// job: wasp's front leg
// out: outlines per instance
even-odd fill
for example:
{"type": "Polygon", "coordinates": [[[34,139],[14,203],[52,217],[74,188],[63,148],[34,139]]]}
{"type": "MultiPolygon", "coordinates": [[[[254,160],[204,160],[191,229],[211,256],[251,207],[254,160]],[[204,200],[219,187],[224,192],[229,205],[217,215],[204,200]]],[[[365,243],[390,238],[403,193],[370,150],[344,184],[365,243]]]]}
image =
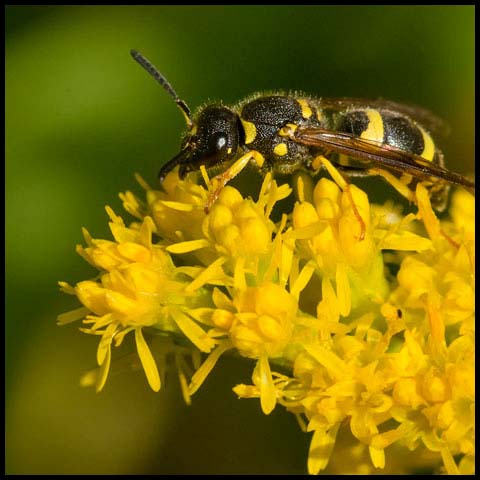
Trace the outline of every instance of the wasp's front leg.
{"type": "Polygon", "coordinates": [[[243,155],[238,159],[226,170],[220,174],[212,178],[209,189],[210,191],[205,208],[205,213],[208,213],[218,197],[220,193],[227,183],[240,173],[248,164],[250,161],[254,161],[256,165],[260,168],[262,167],[265,161],[264,156],[257,151],[252,150],[243,155]]]}

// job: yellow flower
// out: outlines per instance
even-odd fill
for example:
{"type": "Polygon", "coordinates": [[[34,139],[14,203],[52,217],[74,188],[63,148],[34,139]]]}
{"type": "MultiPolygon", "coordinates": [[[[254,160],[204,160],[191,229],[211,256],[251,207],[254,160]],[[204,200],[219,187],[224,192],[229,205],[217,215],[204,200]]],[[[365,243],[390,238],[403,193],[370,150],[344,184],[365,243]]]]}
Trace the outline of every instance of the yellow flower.
{"type": "Polygon", "coordinates": [[[291,341],[294,328],[298,322],[297,315],[298,305],[295,297],[277,284],[270,282],[265,282],[257,287],[235,290],[232,301],[222,299],[222,304],[229,310],[215,310],[212,318],[217,327],[224,328],[227,332],[230,344],[243,356],[250,358],[258,359],[253,375],[253,382],[258,388],[258,395],[261,400],[262,410],[267,414],[272,411],[276,403],[276,396],[273,377],[270,371],[269,358],[280,358],[285,355],[284,351],[291,341]],[[224,322],[227,317],[229,322],[224,322]]]}
{"type": "Polygon", "coordinates": [[[290,340],[294,324],[298,306],[295,298],[281,287],[271,282],[267,282],[257,287],[248,287],[243,291],[237,291],[232,301],[234,313],[232,323],[228,331],[233,344],[244,357],[259,358],[264,352],[270,357],[280,356],[283,350],[290,340]]]}
{"type": "MultiPolygon", "coordinates": [[[[159,331],[183,334],[202,351],[209,352],[215,343],[184,311],[187,307],[195,306],[199,302],[206,302],[200,293],[196,295],[192,293],[186,295],[184,290],[190,279],[183,279],[166,251],[160,246],[152,244],[153,221],[149,217],[145,217],[143,223],[138,227],[127,228],[120,217],[116,216],[111,209],[106,209],[112,219],[110,226],[115,242],[92,239],[86,230],[85,235],[88,247],[77,247],[77,251],[102,272],[97,279],[79,282],[74,288],[64,282],[59,283],[65,292],[76,295],[89,313],[83,321],[90,327],[81,329],[86,333],[102,336],[97,353],[97,361],[100,367],[97,383],[97,390],[102,390],[110,367],[112,342],[119,346],[128,332],[134,331],[138,353],[151,388],[157,392],[160,388],[160,378],[156,364],[143,336],[142,328],[150,327],[159,331]]],[[[69,313],[59,316],[59,324],[66,323],[85,316],[85,310],[81,309],[73,314],[69,313]]]]}
{"type": "Polygon", "coordinates": [[[312,433],[307,468],[312,475],[326,469],[339,473],[397,472],[391,468],[405,470],[409,451],[416,464],[436,468],[441,464],[447,473],[472,473],[474,466],[474,197],[460,190],[453,193],[450,217],[439,221],[431,207],[427,191],[421,183],[412,194],[419,208],[405,215],[391,200],[382,205],[373,204],[364,191],[346,183],[332,164],[325,162],[333,181],[325,178],[310,186],[308,178],[300,175],[296,184],[297,199],[292,208],[284,209],[292,188],[278,184],[267,173],[257,198],[246,198],[234,187],[225,186],[207,213],[206,209],[212,184],[204,170],[205,189],[188,176],[182,181],[174,170],[165,179],[162,190],[154,190],[138,177],[147,194],[145,202],[130,192],[120,195],[126,210],[138,220],[128,226],[108,208],[113,240],[94,239],[85,231],[86,247],[77,247],[78,252],[100,272],[97,277],[70,286],[61,282],[62,290],[77,296],[84,307],[59,316],[59,324],[84,317],[84,332],[99,335],[97,389],[103,388],[111,361],[111,345],[119,346],[127,332],[135,331],[137,351],[151,387],[158,391],[166,355],[174,355],[185,402],[197,391],[225,352],[235,351],[237,355],[253,360],[251,384],[239,384],[233,389],[240,398],[259,398],[262,411],[267,415],[279,404],[295,415],[304,431],[312,433]],[[339,461],[335,443],[347,435],[350,440],[351,463],[339,461]],[[200,352],[209,354],[200,363],[200,352]]]}

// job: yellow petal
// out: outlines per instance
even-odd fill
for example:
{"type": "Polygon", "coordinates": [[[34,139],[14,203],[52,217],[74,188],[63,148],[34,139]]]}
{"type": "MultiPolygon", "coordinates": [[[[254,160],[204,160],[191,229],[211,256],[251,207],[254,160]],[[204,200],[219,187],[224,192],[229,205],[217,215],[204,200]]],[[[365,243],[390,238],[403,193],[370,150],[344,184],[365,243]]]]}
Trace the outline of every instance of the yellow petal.
{"type": "Polygon", "coordinates": [[[195,206],[191,204],[173,201],[161,201],[162,204],[174,210],[187,212],[191,212],[194,208],[195,206]]]}
{"type": "Polygon", "coordinates": [[[246,290],[247,285],[246,284],[245,274],[244,267],[245,261],[244,257],[238,257],[235,264],[234,275],[234,289],[242,291],[246,290]]]}
{"type": "Polygon", "coordinates": [[[337,434],[339,428],[339,424],[336,424],[328,430],[315,430],[310,445],[307,464],[308,466],[308,473],[312,475],[318,474],[321,470],[325,469],[328,464],[330,456],[334,447],[337,434]]]}
{"type": "Polygon", "coordinates": [[[385,466],[385,453],[383,449],[370,446],[369,445],[369,449],[370,457],[375,468],[383,469],[385,466]]]}
{"type": "Polygon", "coordinates": [[[207,333],[196,323],[186,315],[177,309],[172,309],[172,315],[177,325],[187,338],[203,352],[210,352],[215,345],[215,341],[207,335],[207,333]]]}
{"type": "Polygon", "coordinates": [[[87,308],[81,307],[71,311],[58,315],[57,320],[57,325],[65,325],[67,324],[83,318],[90,312],[87,308]]]}
{"type": "Polygon", "coordinates": [[[219,308],[227,310],[231,310],[233,309],[233,305],[232,301],[226,294],[222,292],[219,288],[215,287],[212,294],[212,299],[216,307],[219,308]]]}
{"type": "Polygon", "coordinates": [[[322,280],[322,299],[317,306],[317,318],[321,320],[335,323],[339,321],[339,310],[337,298],[330,280],[328,277],[324,276],[322,280]]]}
{"type": "MultiPolygon", "coordinates": [[[[177,366],[177,370],[181,389],[183,398],[186,404],[186,405],[190,406],[191,404],[191,398],[190,394],[188,390],[188,384],[185,372],[183,370],[180,366],[177,366]]],[[[180,358],[176,355],[176,359],[180,358]]]]}
{"type": "Polygon", "coordinates": [[[399,440],[406,435],[406,430],[402,424],[395,429],[384,432],[376,435],[372,438],[371,443],[371,447],[380,449],[384,449],[393,443],[399,440]]]}
{"type": "Polygon", "coordinates": [[[105,205],[105,209],[112,222],[115,223],[122,225],[124,225],[123,219],[115,214],[112,208],[107,205],[106,207],[105,205]]]}
{"type": "Polygon", "coordinates": [[[150,350],[144,338],[142,333],[141,328],[135,328],[135,337],[137,349],[141,362],[147,378],[149,384],[152,390],[156,392],[160,390],[161,384],[160,378],[157,366],[150,350]]]}
{"type": "Polygon", "coordinates": [[[226,257],[220,257],[211,264],[206,268],[186,287],[185,292],[192,292],[200,288],[207,283],[211,282],[212,280],[225,279],[225,275],[221,267],[226,261],[226,257]]]}
{"type": "Polygon", "coordinates": [[[104,364],[105,357],[109,354],[113,337],[114,334],[117,328],[117,324],[113,323],[110,323],[103,334],[97,348],[97,364],[100,365],[104,364]]]}
{"type": "Polygon", "coordinates": [[[459,475],[459,471],[454,459],[448,447],[446,447],[441,450],[441,454],[444,465],[447,472],[447,474],[454,475],[459,475]]]}
{"type": "Polygon", "coordinates": [[[345,264],[341,263],[337,265],[336,275],[337,297],[339,312],[341,315],[345,317],[349,315],[351,307],[351,297],[350,284],[348,279],[347,272],[345,264]]]}
{"type": "MultiPolygon", "coordinates": [[[[295,240],[292,238],[284,238],[281,244],[280,259],[279,264],[279,277],[281,285],[285,285],[288,279],[292,266],[295,249],[295,240]]],[[[280,238],[279,236],[276,238],[280,238]]],[[[273,268],[273,261],[272,266],[273,268]]]]}
{"type": "Polygon", "coordinates": [[[116,291],[111,290],[107,290],[106,293],[105,298],[110,308],[115,311],[125,315],[134,315],[138,310],[139,306],[138,302],[116,291]]]}
{"type": "Polygon", "coordinates": [[[146,263],[150,261],[151,257],[151,253],[147,248],[142,245],[136,243],[130,242],[126,242],[118,245],[118,250],[121,255],[130,260],[137,262],[141,262],[146,263]]]}
{"type": "Polygon", "coordinates": [[[198,239],[200,240],[195,240],[176,243],[168,246],[166,249],[169,252],[178,254],[185,253],[201,249],[209,246],[210,242],[205,239],[198,239]]]}
{"type": "Polygon", "coordinates": [[[431,205],[428,193],[425,187],[419,182],[416,189],[416,195],[418,204],[419,212],[429,236],[433,240],[439,237],[440,233],[440,222],[436,217],[431,205]]]}
{"type": "Polygon", "coordinates": [[[221,355],[227,350],[232,348],[231,342],[225,341],[212,351],[204,362],[192,377],[188,390],[189,394],[192,395],[196,392],[203,383],[208,375],[214,367],[221,355]]]}
{"type": "Polygon", "coordinates": [[[296,279],[290,291],[291,295],[292,295],[298,300],[299,296],[301,292],[306,286],[310,280],[315,270],[314,266],[310,263],[307,263],[302,269],[299,275],[296,279]]]}
{"type": "Polygon", "coordinates": [[[76,286],[76,294],[81,303],[82,303],[91,311],[99,315],[103,315],[109,312],[110,310],[105,298],[106,290],[93,281],[81,281],[76,286]]]}
{"type": "Polygon", "coordinates": [[[441,302],[440,296],[437,292],[433,291],[427,294],[426,306],[430,328],[430,332],[433,339],[437,342],[442,344],[445,340],[445,326],[440,306],[441,302]]]}
{"type": "Polygon", "coordinates": [[[381,241],[378,247],[383,250],[387,249],[405,251],[415,251],[420,252],[428,249],[432,247],[432,243],[430,239],[420,236],[408,231],[403,231],[400,233],[388,233],[381,241]]]}
{"type": "Polygon", "coordinates": [[[319,345],[305,344],[304,347],[306,351],[328,370],[329,374],[335,379],[341,380],[345,379],[348,372],[348,368],[344,361],[331,351],[319,345]]]}
{"type": "Polygon", "coordinates": [[[271,373],[267,355],[263,354],[258,360],[253,374],[256,380],[256,384],[260,387],[260,399],[262,411],[267,415],[271,413],[275,407],[276,403],[276,392],[271,373]]]}
{"type": "Polygon", "coordinates": [[[101,391],[105,384],[108,374],[110,366],[111,358],[111,344],[109,344],[106,350],[106,354],[104,356],[103,361],[100,365],[100,367],[97,379],[96,390],[97,393],[101,391]]]}
{"type": "Polygon", "coordinates": [[[62,292],[63,292],[70,295],[75,295],[76,293],[75,288],[73,287],[69,284],[67,282],[59,281],[58,284],[62,292]]]}

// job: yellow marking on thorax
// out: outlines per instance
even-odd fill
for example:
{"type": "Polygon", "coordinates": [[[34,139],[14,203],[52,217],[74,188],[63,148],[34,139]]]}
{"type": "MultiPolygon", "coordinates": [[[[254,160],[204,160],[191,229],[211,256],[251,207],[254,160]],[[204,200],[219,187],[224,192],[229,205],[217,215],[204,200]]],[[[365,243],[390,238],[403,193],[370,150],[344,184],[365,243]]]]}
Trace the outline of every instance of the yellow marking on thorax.
{"type": "Polygon", "coordinates": [[[251,143],[255,140],[257,131],[255,125],[251,122],[247,121],[243,119],[240,119],[244,129],[245,133],[245,144],[247,144],[251,143]]]}
{"type": "Polygon", "coordinates": [[[423,139],[424,143],[424,147],[423,152],[419,155],[421,156],[426,160],[431,161],[433,160],[435,153],[435,146],[432,138],[429,133],[426,132],[421,126],[417,124],[416,126],[417,126],[422,134],[423,139]]]}
{"type": "Polygon", "coordinates": [[[368,117],[369,123],[367,129],[359,136],[363,139],[375,141],[383,144],[384,136],[384,126],[383,121],[380,114],[377,110],[373,109],[368,109],[364,111],[368,117]]]}
{"type": "Polygon", "coordinates": [[[283,156],[287,154],[288,152],[288,148],[286,144],[284,143],[280,143],[276,145],[273,150],[274,154],[278,155],[279,156],[283,156]]]}
{"type": "Polygon", "coordinates": [[[316,111],[317,120],[318,120],[321,124],[324,119],[323,111],[319,108],[317,106],[316,111]]]}
{"type": "Polygon", "coordinates": [[[278,131],[278,135],[284,137],[291,137],[295,131],[298,127],[297,125],[290,123],[288,123],[278,131]]]}
{"type": "Polygon", "coordinates": [[[311,117],[313,113],[308,103],[305,99],[297,99],[297,101],[301,108],[303,118],[307,119],[311,117]]]}

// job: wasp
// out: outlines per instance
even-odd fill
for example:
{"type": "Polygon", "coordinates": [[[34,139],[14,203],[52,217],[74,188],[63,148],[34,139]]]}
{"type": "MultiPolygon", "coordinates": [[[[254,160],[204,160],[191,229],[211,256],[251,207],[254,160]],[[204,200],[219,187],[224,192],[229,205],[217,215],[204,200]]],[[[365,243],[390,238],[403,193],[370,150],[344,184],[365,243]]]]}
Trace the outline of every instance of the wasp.
{"type": "MultiPolygon", "coordinates": [[[[193,115],[185,102],[181,100],[167,79],[139,52],[131,50],[132,57],[156,79],[174,100],[185,117],[187,128],[179,153],[162,167],[159,173],[160,183],[176,166],[181,179],[189,172],[214,167],[222,172],[213,178],[214,189],[210,194],[206,207],[207,213],[225,185],[251,163],[262,173],[292,174],[300,169],[316,173],[325,168],[333,177],[330,159],[342,176],[341,187],[348,192],[348,182],[343,177],[382,176],[401,194],[414,203],[415,197],[412,188],[420,181],[428,188],[433,208],[440,212],[446,208],[450,184],[462,186],[474,193],[475,185],[473,181],[445,168],[443,154],[436,145],[430,132],[443,129],[443,122],[424,109],[385,100],[369,100],[354,98],[318,98],[296,93],[255,94],[232,107],[217,103],[208,104],[193,115]]],[[[353,210],[361,226],[360,240],[365,236],[365,225],[349,193],[353,210]]]]}

